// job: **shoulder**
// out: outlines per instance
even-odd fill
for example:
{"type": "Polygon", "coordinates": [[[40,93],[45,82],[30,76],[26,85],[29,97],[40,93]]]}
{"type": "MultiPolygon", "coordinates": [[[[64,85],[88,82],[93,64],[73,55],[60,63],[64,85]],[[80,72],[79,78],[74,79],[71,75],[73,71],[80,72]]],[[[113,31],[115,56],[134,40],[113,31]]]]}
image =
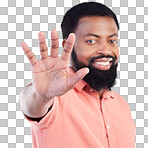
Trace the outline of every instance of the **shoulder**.
{"type": "Polygon", "coordinates": [[[116,99],[126,102],[126,101],[122,96],[117,93],[113,91],[110,91],[111,96],[115,98],[116,99]]]}
{"type": "Polygon", "coordinates": [[[111,93],[114,98],[114,101],[117,105],[118,103],[119,108],[120,108],[126,112],[126,111],[130,113],[131,115],[131,110],[129,105],[127,101],[120,95],[117,93],[113,91],[111,91],[111,93]]]}
{"type": "Polygon", "coordinates": [[[120,104],[125,107],[128,107],[129,109],[129,105],[125,98],[124,98],[120,95],[117,93],[113,91],[110,91],[110,95],[114,98],[114,100],[120,104]]]}

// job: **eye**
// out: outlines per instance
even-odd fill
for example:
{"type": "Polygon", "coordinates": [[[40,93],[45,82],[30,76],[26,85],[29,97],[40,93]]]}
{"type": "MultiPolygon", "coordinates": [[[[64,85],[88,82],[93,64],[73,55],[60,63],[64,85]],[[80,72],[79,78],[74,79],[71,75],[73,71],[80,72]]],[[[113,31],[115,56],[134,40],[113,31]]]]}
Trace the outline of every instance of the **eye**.
{"type": "Polygon", "coordinates": [[[117,44],[119,42],[116,40],[109,40],[109,43],[112,44],[117,44]]]}
{"type": "Polygon", "coordinates": [[[89,44],[93,44],[98,43],[94,40],[87,40],[86,42],[89,44]]]}

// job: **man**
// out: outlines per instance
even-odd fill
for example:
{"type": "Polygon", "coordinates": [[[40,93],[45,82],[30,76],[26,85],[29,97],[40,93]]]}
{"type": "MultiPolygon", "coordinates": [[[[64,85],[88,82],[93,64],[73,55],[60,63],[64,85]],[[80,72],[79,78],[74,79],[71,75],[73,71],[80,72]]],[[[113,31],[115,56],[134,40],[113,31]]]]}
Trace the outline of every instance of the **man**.
{"type": "Polygon", "coordinates": [[[45,41],[45,37],[43,33],[39,33],[39,40],[41,60],[37,60],[32,52],[28,47],[26,43],[22,43],[22,47],[31,64],[32,74],[32,82],[26,86],[20,95],[20,108],[30,122],[31,122],[33,147],[36,148],[134,148],[135,144],[135,125],[132,119],[130,109],[127,102],[122,97],[111,90],[111,87],[115,84],[115,80],[117,75],[117,65],[119,56],[118,41],[118,33],[119,25],[115,14],[108,8],[102,4],[94,2],[87,2],[75,6],[68,11],[64,17],[62,22],[63,44],[64,49],[62,55],[58,57],[58,47],[59,49],[58,35],[56,30],[52,30],[51,35],[52,43],[50,55],[48,57],[48,50],[45,41]],[[70,58],[70,67],[68,67],[68,62],[70,58]]]}

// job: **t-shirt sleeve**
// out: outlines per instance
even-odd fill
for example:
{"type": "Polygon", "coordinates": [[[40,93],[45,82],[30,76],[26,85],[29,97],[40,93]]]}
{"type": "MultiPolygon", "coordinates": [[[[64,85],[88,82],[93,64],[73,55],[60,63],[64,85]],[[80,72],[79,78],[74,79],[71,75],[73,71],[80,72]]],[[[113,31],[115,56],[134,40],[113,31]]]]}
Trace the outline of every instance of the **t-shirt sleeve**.
{"type": "Polygon", "coordinates": [[[58,115],[59,111],[59,106],[58,108],[59,104],[59,98],[57,97],[55,97],[53,103],[53,104],[50,110],[42,117],[40,121],[35,120],[37,121],[31,120],[33,119],[25,115],[26,119],[31,123],[31,126],[35,126],[35,127],[40,129],[41,128],[46,128],[50,126],[54,126],[54,124],[55,124],[59,114],[58,115]]]}
{"type": "MultiPolygon", "coordinates": [[[[58,112],[59,108],[58,110],[59,102],[59,97],[54,97],[53,99],[53,103],[51,107],[49,107],[49,109],[47,113],[42,117],[37,119],[34,118],[34,119],[25,115],[24,113],[24,115],[26,118],[31,124],[31,126],[35,126],[36,128],[40,128],[45,127],[45,128],[49,126],[51,125],[52,126],[51,124],[54,124],[55,123],[57,118],[58,118],[58,112]]],[[[32,85],[33,82],[31,80],[26,86],[26,87],[32,85]]]]}

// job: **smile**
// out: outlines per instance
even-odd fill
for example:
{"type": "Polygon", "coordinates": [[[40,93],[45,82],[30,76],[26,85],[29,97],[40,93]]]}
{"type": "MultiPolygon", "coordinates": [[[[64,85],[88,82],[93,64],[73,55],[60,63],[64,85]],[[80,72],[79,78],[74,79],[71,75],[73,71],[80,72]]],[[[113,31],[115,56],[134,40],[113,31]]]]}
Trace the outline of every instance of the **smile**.
{"type": "Polygon", "coordinates": [[[109,65],[109,61],[105,62],[95,62],[96,64],[103,65],[109,65]]]}
{"type": "Polygon", "coordinates": [[[101,70],[109,70],[112,64],[113,59],[111,58],[99,58],[101,59],[96,59],[93,64],[94,67],[101,70]]]}

